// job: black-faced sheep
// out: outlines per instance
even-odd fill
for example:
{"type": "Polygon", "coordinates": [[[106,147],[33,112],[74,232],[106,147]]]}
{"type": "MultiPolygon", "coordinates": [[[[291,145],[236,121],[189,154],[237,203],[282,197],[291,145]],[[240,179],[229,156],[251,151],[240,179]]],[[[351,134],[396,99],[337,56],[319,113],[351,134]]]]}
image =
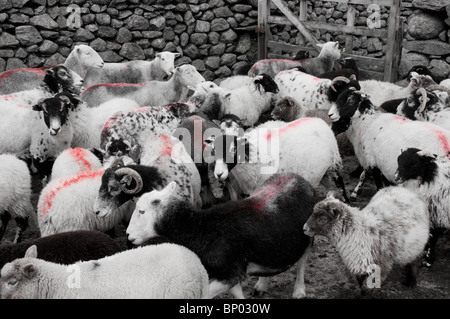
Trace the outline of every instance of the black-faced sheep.
{"type": "Polygon", "coordinates": [[[36,246],[31,246],[27,251],[24,258],[18,259],[5,265],[1,270],[0,289],[2,299],[96,299],[100,298],[111,299],[137,298],[156,299],[166,298],[171,299],[206,298],[208,294],[208,275],[199,258],[191,251],[184,247],[173,244],[166,243],[162,244],[146,246],[124,251],[114,255],[95,260],[78,262],[68,265],[53,263],[38,258],[36,246]]]}
{"type": "MultiPolygon", "coordinates": [[[[379,278],[371,278],[376,279],[375,284],[381,284],[389,274],[394,264],[407,267],[407,284],[413,287],[416,283],[415,274],[418,260],[421,256],[429,235],[429,218],[425,203],[413,192],[401,187],[389,187],[377,192],[367,205],[362,209],[355,208],[341,202],[330,192],[325,199],[315,205],[313,213],[303,227],[305,234],[312,236],[319,235],[327,237],[340,255],[343,262],[351,273],[356,276],[361,288],[368,276],[375,276],[372,269],[378,269],[379,278]]],[[[368,280],[365,284],[370,288],[374,288],[374,282],[368,280]]]]}
{"type": "MultiPolygon", "coordinates": [[[[176,197],[177,184],[172,182],[160,192],[156,190],[143,195],[138,202],[127,230],[129,240],[139,245],[149,238],[160,235],[174,242],[187,247],[198,255],[208,272],[210,280],[210,298],[228,290],[237,298],[244,298],[240,283],[247,275],[271,276],[285,271],[298,261],[297,276],[293,294],[294,298],[305,298],[304,269],[310,241],[301,231],[304,223],[309,217],[315,203],[315,192],[311,185],[297,174],[279,174],[271,177],[252,197],[238,201],[231,201],[217,205],[205,210],[200,210],[188,203],[176,197]]],[[[265,285],[259,282],[255,288],[260,292],[265,291],[265,285]]]]}

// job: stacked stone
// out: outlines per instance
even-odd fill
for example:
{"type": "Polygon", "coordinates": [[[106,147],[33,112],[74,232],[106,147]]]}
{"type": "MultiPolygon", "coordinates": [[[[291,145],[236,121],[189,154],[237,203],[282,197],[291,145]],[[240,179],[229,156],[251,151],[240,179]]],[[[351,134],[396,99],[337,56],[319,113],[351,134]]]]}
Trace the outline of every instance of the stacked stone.
{"type": "Polygon", "coordinates": [[[88,44],[98,52],[106,62],[119,62],[140,59],[153,59],[156,53],[166,50],[183,54],[176,63],[192,63],[209,80],[228,76],[232,74],[234,68],[253,60],[256,53],[251,37],[252,32],[240,31],[238,29],[256,25],[257,19],[257,7],[244,0],[174,0],[34,0],[0,0],[0,71],[26,67],[40,67],[63,63],[75,44],[88,44]],[[71,4],[78,5],[80,13],[80,26],[67,22],[71,12],[68,8],[71,4]]]}
{"type": "Polygon", "coordinates": [[[448,78],[450,74],[450,4],[448,0],[411,0],[412,4],[411,13],[407,21],[407,32],[404,39],[402,57],[399,70],[399,76],[404,77],[412,66],[417,65],[424,65],[431,68],[432,74],[441,79],[448,78]]]}

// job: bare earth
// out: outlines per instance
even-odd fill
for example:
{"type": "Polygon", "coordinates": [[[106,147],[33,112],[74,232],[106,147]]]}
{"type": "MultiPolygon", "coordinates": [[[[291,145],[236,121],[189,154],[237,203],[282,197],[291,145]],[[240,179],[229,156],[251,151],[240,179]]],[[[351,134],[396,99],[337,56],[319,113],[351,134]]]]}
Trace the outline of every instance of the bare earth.
{"type": "MultiPolygon", "coordinates": [[[[320,299],[361,299],[359,287],[354,277],[350,276],[336,251],[329,243],[327,239],[322,237],[316,237],[312,251],[308,259],[305,277],[307,298],[320,299]]],[[[430,268],[419,268],[417,287],[410,289],[401,284],[403,270],[395,267],[380,289],[376,289],[372,293],[372,298],[387,299],[450,299],[450,232],[448,232],[438,241],[435,264],[430,268]]],[[[296,275],[296,267],[294,266],[288,271],[273,277],[270,283],[268,294],[257,298],[274,299],[284,299],[291,298],[296,275]]],[[[348,176],[357,166],[357,162],[354,156],[344,156],[345,180],[349,195],[358,181],[348,176]]],[[[359,207],[364,207],[376,191],[372,178],[367,180],[360,197],[352,205],[359,207]]],[[[253,287],[257,280],[257,277],[249,277],[243,284],[244,295],[248,298],[256,298],[252,296],[253,287]]],[[[116,229],[117,239],[123,248],[126,248],[125,228],[119,225],[116,229]]],[[[38,238],[37,225],[31,225],[24,235],[24,240],[38,238]]],[[[15,229],[14,221],[11,221],[3,242],[13,241],[15,229]]],[[[36,205],[41,187],[39,181],[34,180],[34,187],[33,204],[36,205]]],[[[320,198],[324,198],[328,191],[320,185],[318,192],[320,198]]],[[[233,298],[226,293],[217,298],[233,298]]]]}

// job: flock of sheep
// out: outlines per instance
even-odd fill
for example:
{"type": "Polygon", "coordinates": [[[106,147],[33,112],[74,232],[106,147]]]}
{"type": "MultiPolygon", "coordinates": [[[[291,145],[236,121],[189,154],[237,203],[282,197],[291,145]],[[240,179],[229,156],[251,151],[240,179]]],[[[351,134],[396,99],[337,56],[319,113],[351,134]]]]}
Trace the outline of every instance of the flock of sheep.
{"type": "Polygon", "coordinates": [[[293,299],[307,297],[304,277],[307,257],[316,234],[327,237],[336,249],[349,272],[355,276],[364,292],[368,287],[373,265],[379,266],[382,283],[394,265],[406,266],[408,286],[416,286],[417,263],[423,258],[428,268],[434,263],[437,240],[450,226],[450,79],[436,83],[427,68],[419,66],[411,69],[407,86],[372,80],[360,80],[357,64],[352,58],[342,59],[338,42],[323,43],[318,57],[298,60],[260,60],[244,75],[236,75],[218,83],[206,81],[192,65],[174,66],[179,53],[161,52],[151,61],[133,61],[125,63],[105,63],[93,49],[85,45],[76,45],[64,64],[44,69],[20,69],[0,73],[0,110],[3,119],[0,126],[0,241],[4,236],[9,220],[14,217],[17,227],[14,243],[0,247],[0,298],[213,298],[227,291],[236,298],[244,298],[241,283],[249,275],[260,276],[253,291],[260,295],[267,291],[270,277],[288,270],[297,263],[293,299]],[[341,148],[344,143],[350,143],[362,170],[359,184],[349,198],[344,181],[341,148]],[[351,207],[350,198],[357,198],[369,173],[374,178],[378,191],[363,209],[351,207]],[[105,234],[125,223],[129,249],[122,251],[115,239],[105,234]],[[42,185],[36,210],[31,203],[32,173],[40,177],[42,185]],[[31,222],[39,226],[40,238],[22,242],[23,233],[31,222]],[[330,193],[320,201],[316,189],[320,185],[330,189],[333,181],[342,194],[330,193]]]}

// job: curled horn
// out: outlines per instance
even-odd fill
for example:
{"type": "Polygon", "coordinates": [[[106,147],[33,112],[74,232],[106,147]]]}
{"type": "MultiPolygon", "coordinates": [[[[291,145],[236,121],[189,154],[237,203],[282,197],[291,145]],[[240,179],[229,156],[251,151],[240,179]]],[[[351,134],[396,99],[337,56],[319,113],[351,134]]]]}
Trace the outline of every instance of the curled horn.
{"type": "Polygon", "coordinates": [[[419,113],[423,113],[425,111],[427,100],[427,94],[426,90],[422,87],[418,89],[417,88],[416,95],[422,94],[422,103],[419,109],[418,110],[419,113]]]}
{"type": "Polygon", "coordinates": [[[142,178],[136,171],[132,169],[127,167],[123,167],[116,170],[115,173],[116,176],[121,177],[125,175],[129,175],[133,179],[134,179],[136,183],[136,187],[133,189],[128,189],[125,185],[121,185],[121,188],[124,193],[133,195],[138,193],[142,190],[143,186],[143,182],[142,178]]]}
{"type": "Polygon", "coordinates": [[[351,80],[346,77],[342,76],[338,76],[334,78],[331,83],[330,86],[335,92],[337,92],[336,88],[334,86],[335,83],[341,81],[346,82],[344,83],[349,83],[350,81],[351,80]]]}

